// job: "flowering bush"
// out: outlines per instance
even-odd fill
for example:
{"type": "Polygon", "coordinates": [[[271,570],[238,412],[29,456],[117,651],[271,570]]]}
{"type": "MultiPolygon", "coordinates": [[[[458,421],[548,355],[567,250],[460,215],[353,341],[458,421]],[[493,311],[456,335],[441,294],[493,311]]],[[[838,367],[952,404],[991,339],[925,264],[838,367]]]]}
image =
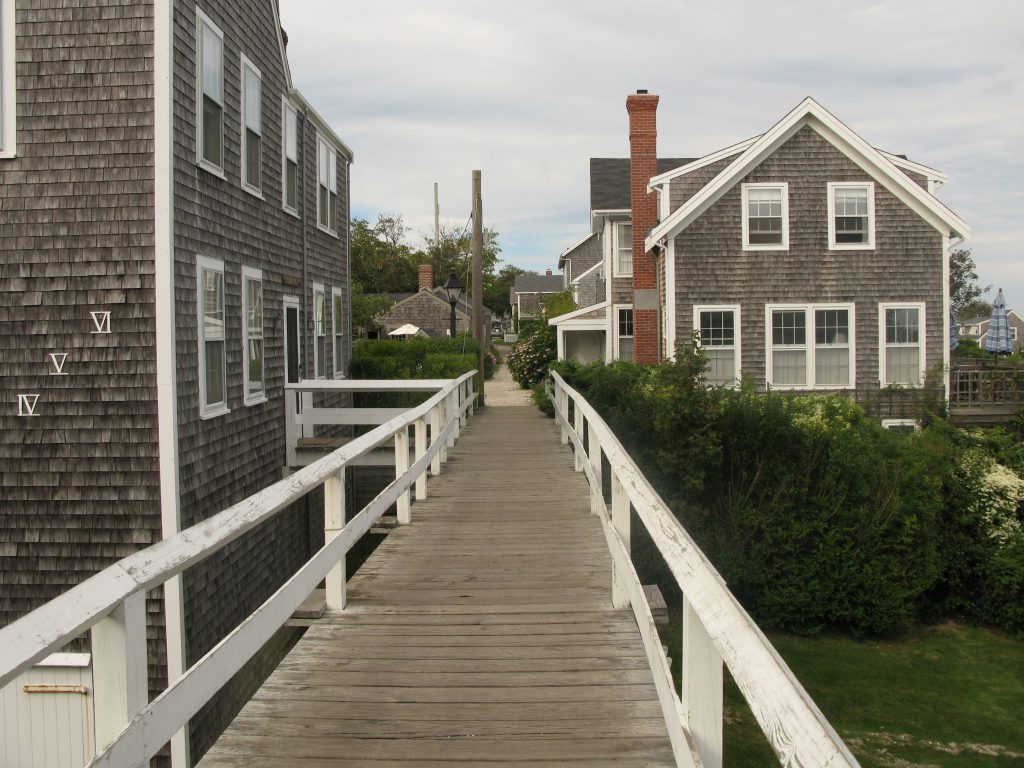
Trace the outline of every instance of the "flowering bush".
{"type": "Polygon", "coordinates": [[[555,331],[544,322],[523,323],[519,339],[506,360],[511,376],[523,389],[527,389],[538,383],[546,376],[550,363],[557,358],[555,331]]]}

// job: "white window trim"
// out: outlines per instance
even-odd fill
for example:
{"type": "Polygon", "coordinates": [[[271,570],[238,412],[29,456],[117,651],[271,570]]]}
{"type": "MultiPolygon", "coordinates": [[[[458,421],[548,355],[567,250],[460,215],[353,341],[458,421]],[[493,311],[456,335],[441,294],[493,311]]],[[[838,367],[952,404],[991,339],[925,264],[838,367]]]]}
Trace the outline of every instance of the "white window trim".
{"type": "Polygon", "coordinates": [[[198,354],[200,419],[210,419],[229,413],[228,400],[227,371],[227,318],[225,268],[223,261],[201,256],[196,256],[196,289],[198,354]],[[225,401],[209,404],[207,398],[206,381],[205,345],[202,274],[204,270],[218,272],[222,275],[222,291],[224,303],[224,349],[223,372],[225,384],[225,401]]]}
{"type": "Polygon", "coordinates": [[[782,391],[842,391],[855,389],[857,379],[856,358],[856,324],[855,303],[817,303],[813,304],[765,304],[765,359],[766,382],[770,389],[782,391]],[[848,345],[850,380],[846,385],[820,385],[814,382],[816,371],[815,363],[816,339],[816,330],[814,312],[818,310],[847,310],[850,336],[848,345]],[[805,346],[806,356],[807,383],[794,385],[773,384],[772,353],[774,347],[772,337],[772,316],[774,311],[803,311],[805,315],[806,342],[805,346]]]}
{"type": "MultiPolygon", "coordinates": [[[[298,218],[298,202],[302,191],[297,182],[296,207],[289,206],[287,200],[287,115],[289,111],[295,114],[296,118],[296,165],[298,166],[299,160],[298,119],[298,109],[288,101],[287,97],[282,97],[281,149],[281,182],[282,209],[298,218]]],[[[298,167],[296,173],[298,178],[298,167]]]]}
{"type": "Polygon", "coordinates": [[[914,419],[887,418],[881,420],[882,427],[886,429],[890,429],[897,427],[912,426],[915,431],[920,431],[921,427],[920,423],[914,419]]]}
{"type": "Polygon", "coordinates": [[[828,226],[828,250],[871,250],[875,248],[875,223],[874,182],[828,182],[827,186],[828,226]],[[840,189],[859,189],[867,189],[868,215],[868,241],[864,243],[837,243],[835,225],[835,190],[840,189]]]}
{"type": "Polygon", "coordinates": [[[0,68],[3,74],[0,83],[0,158],[7,159],[16,157],[16,69],[15,0],[0,0],[0,60],[0,68]]]}
{"type": "Polygon", "coordinates": [[[267,402],[266,368],[265,291],[263,295],[264,313],[264,330],[262,338],[264,344],[263,351],[263,389],[256,393],[250,393],[248,386],[248,368],[249,362],[248,351],[249,341],[247,280],[253,279],[263,283],[263,277],[262,270],[249,267],[242,267],[242,299],[241,304],[242,326],[242,355],[243,367],[242,375],[243,387],[243,401],[246,406],[256,405],[267,402]]]}
{"type": "Polygon", "coordinates": [[[255,75],[260,85],[260,116],[259,135],[262,141],[263,133],[262,106],[262,73],[244,53],[240,53],[240,173],[242,189],[260,199],[264,199],[262,188],[263,181],[262,164],[262,147],[260,162],[260,186],[252,185],[247,178],[247,159],[246,116],[247,112],[245,78],[247,69],[255,75]]]}
{"type": "Polygon", "coordinates": [[[724,385],[737,387],[742,379],[741,356],[741,308],[739,304],[722,305],[693,305],[693,330],[697,334],[698,346],[703,346],[699,337],[701,312],[715,312],[732,311],[734,316],[734,362],[735,380],[733,385],[724,385]]]}
{"type": "MultiPolygon", "coordinates": [[[[613,347],[613,359],[617,360],[621,359],[620,354],[619,311],[623,309],[633,310],[633,304],[618,304],[613,305],[611,314],[613,327],[612,339],[613,347]]],[[[634,346],[635,344],[635,315],[634,318],[634,335],[628,338],[634,339],[634,346]]],[[[635,358],[635,346],[634,347],[634,360],[635,358]]]]}
{"type": "Polygon", "coordinates": [[[742,251],[780,251],[789,249],[788,183],[784,182],[758,182],[741,184],[741,214],[742,236],[742,251]],[[782,237],[782,244],[749,244],[749,226],[748,195],[750,189],[778,189],[782,191],[781,198],[782,237]]]}
{"type": "MultiPolygon", "coordinates": [[[[321,146],[328,154],[328,164],[329,172],[334,171],[328,179],[328,203],[330,199],[330,181],[332,177],[336,185],[337,179],[337,153],[333,146],[329,143],[325,137],[317,132],[317,186],[316,190],[317,208],[317,228],[322,231],[332,235],[338,238],[338,232],[327,225],[321,224],[321,204],[319,191],[321,186],[320,172],[321,162],[320,156],[321,146]],[[330,162],[330,157],[334,157],[334,163],[330,162]]],[[[335,188],[335,196],[338,192],[335,188]]]]}
{"type": "Polygon", "coordinates": [[[611,255],[612,269],[612,277],[633,277],[632,252],[632,236],[629,245],[631,252],[630,270],[627,272],[619,269],[619,260],[620,240],[622,229],[626,226],[632,227],[632,222],[631,221],[618,221],[613,223],[613,238],[611,255]]]}
{"type": "Polygon", "coordinates": [[[312,322],[313,328],[312,338],[313,344],[313,359],[314,363],[313,374],[313,378],[317,380],[327,378],[326,367],[326,360],[320,361],[318,338],[320,334],[317,331],[317,295],[322,296],[324,301],[324,334],[324,355],[326,355],[327,347],[327,321],[328,315],[326,299],[327,295],[324,284],[314,283],[313,288],[312,322]],[[323,364],[323,374],[319,373],[323,364]]]}
{"type": "MultiPolygon", "coordinates": [[[[195,117],[196,137],[196,152],[197,164],[202,168],[223,179],[227,179],[223,166],[217,166],[203,157],[203,86],[202,82],[203,60],[202,28],[204,24],[210,27],[213,32],[221,39],[221,59],[222,101],[224,101],[225,59],[224,37],[223,32],[214,21],[197,6],[196,11],[195,43],[196,59],[195,65],[196,79],[195,83],[196,99],[196,113],[195,117]]],[[[226,106],[222,103],[221,148],[221,159],[223,164],[225,158],[224,127],[225,122],[223,117],[226,113],[226,106]]]]}
{"type": "Polygon", "coordinates": [[[907,388],[923,388],[925,380],[926,362],[926,319],[924,302],[889,302],[879,304],[879,364],[878,379],[880,388],[895,386],[907,388]],[[919,359],[919,385],[905,384],[890,384],[885,382],[886,362],[886,321],[885,314],[887,309],[913,309],[918,309],[919,337],[918,346],[920,350],[919,359]]]}
{"type": "MultiPolygon", "coordinates": [[[[338,345],[338,336],[345,332],[346,327],[344,324],[339,327],[334,311],[335,303],[336,299],[340,297],[344,307],[344,299],[342,290],[337,287],[333,287],[331,293],[331,309],[333,350],[334,358],[333,369],[334,367],[333,376],[336,379],[345,379],[345,372],[342,363],[344,358],[343,349],[339,350],[338,345]]],[[[341,343],[344,344],[344,338],[341,343]]]]}

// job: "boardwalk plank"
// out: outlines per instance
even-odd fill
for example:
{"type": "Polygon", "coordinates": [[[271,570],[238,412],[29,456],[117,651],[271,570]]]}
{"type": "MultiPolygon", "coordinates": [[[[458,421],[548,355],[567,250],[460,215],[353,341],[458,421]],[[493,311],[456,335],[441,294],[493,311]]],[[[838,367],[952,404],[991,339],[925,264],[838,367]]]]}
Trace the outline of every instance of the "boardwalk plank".
{"type": "Polygon", "coordinates": [[[572,453],[559,443],[553,424],[530,408],[488,408],[472,419],[441,474],[430,480],[428,499],[412,505],[413,523],[392,531],[349,584],[350,608],[318,619],[202,761],[202,768],[249,768],[285,764],[294,768],[480,765],[551,766],[667,766],[675,764],[650,671],[632,613],[610,607],[611,565],[598,519],[589,513],[589,493],[581,475],[572,471],[572,453]]]}

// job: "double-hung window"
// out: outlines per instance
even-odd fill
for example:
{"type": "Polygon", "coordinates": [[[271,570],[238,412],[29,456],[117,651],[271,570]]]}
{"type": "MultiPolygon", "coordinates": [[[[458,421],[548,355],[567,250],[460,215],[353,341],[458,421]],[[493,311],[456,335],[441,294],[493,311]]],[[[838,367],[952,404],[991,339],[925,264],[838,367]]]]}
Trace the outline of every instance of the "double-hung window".
{"type": "Polygon", "coordinates": [[[810,389],[829,389],[850,388],[854,387],[854,346],[853,341],[854,305],[830,305],[776,306],[768,305],[766,313],[769,340],[767,362],[768,382],[773,388],[810,389]]]}
{"type": "Polygon", "coordinates": [[[282,162],[282,176],[283,182],[282,203],[284,208],[293,213],[297,213],[298,195],[298,150],[297,127],[297,109],[285,100],[283,104],[283,142],[284,148],[282,162]]]}
{"type": "Polygon", "coordinates": [[[704,380],[708,385],[729,386],[736,384],[740,374],[739,306],[729,306],[699,306],[694,308],[694,327],[698,332],[699,343],[708,361],[708,367],[704,380]]]}
{"type": "Polygon", "coordinates": [[[342,378],[344,374],[343,366],[345,338],[345,317],[342,293],[339,288],[332,288],[332,314],[334,338],[333,352],[334,358],[334,378],[342,378]]]}
{"type": "Polygon", "coordinates": [[[245,369],[245,379],[244,402],[248,405],[263,402],[266,398],[264,352],[263,298],[262,271],[246,267],[242,271],[243,338],[245,369]]]}
{"type": "Polygon", "coordinates": [[[242,161],[242,180],[243,188],[260,195],[262,188],[262,101],[261,73],[249,59],[243,54],[241,58],[242,86],[242,113],[243,121],[241,135],[242,161]]]}
{"type": "Polygon", "coordinates": [[[880,304],[879,320],[881,341],[880,346],[881,353],[880,366],[882,385],[920,386],[924,381],[925,358],[923,343],[924,314],[925,310],[923,303],[910,303],[906,304],[880,304]]]}
{"type": "Polygon", "coordinates": [[[320,227],[336,234],[337,230],[337,165],[336,152],[322,137],[318,137],[318,223],[320,227]]]}
{"type": "Polygon", "coordinates": [[[850,250],[874,248],[874,186],[872,182],[845,183],[829,182],[828,187],[829,246],[830,250],[850,250]]]}
{"type": "Polygon", "coordinates": [[[742,246],[744,250],[781,250],[788,249],[788,183],[748,183],[741,185],[742,215],[742,246]]]}
{"type": "Polygon", "coordinates": [[[200,417],[212,417],[228,411],[227,400],[225,333],[224,266],[221,261],[197,256],[198,351],[199,357],[200,417]]]}
{"type": "Polygon", "coordinates": [[[313,298],[314,320],[314,352],[315,374],[316,379],[326,378],[326,339],[327,335],[326,320],[325,290],[323,285],[314,284],[313,298]]]}
{"type": "Polygon", "coordinates": [[[634,332],[633,325],[633,308],[628,306],[616,306],[616,330],[617,350],[616,359],[630,361],[634,360],[633,339],[634,332]]]}
{"type": "Polygon", "coordinates": [[[618,277],[628,277],[633,275],[633,258],[632,225],[628,223],[615,223],[614,229],[613,276],[618,277]]]}
{"type": "Polygon", "coordinates": [[[16,63],[15,48],[15,0],[0,0],[0,158],[11,158],[15,156],[16,143],[15,130],[16,123],[15,68],[16,63]]]}
{"type": "Polygon", "coordinates": [[[224,166],[224,79],[223,32],[197,7],[196,15],[198,73],[197,78],[197,154],[199,165],[222,175],[224,166]]]}

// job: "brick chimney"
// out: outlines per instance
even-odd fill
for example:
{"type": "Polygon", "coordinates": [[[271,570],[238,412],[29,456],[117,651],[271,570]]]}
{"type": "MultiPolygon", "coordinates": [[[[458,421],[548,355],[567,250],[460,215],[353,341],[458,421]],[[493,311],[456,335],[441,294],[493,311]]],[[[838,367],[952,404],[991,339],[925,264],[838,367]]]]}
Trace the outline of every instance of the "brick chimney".
{"type": "Polygon", "coordinates": [[[631,197],[633,252],[633,278],[634,298],[633,303],[634,361],[644,363],[657,363],[659,359],[658,338],[658,297],[656,288],[654,256],[643,248],[645,239],[657,222],[657,202],[655,193],[647,193],[647,186],[650,179],[657,174],[657,147],[656,111],[659,100],[657,95],[648,94],[646,90],[638,90],[636,94],[627,97],[626,106],[629,117],[629,129],[631,172],[631,197]]]}
{"type": "Polygon", "coordinates": [[[552,276],[552,271],[549,267],[549,269],[546,269],[546,276],[552,276]]]}
{"type": "Polygon", "coordinates": [[[433,283],[432,264],[420,264],[418,267],[418,290],[432,290],[434,287],[433,283]]]}

